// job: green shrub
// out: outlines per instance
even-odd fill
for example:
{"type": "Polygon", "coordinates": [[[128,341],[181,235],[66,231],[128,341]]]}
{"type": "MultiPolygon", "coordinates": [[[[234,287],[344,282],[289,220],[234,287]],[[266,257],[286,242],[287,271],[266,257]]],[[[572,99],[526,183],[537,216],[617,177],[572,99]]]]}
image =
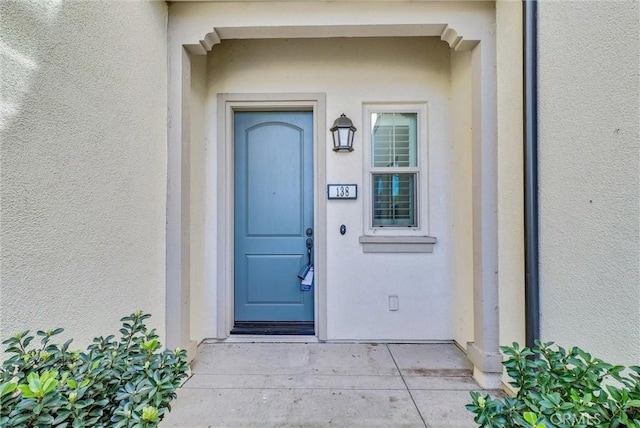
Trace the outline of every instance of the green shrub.
{"type": "Polygon", "coordinates": [[[507,397],[502,400],[471,391],[472,403],[465,407],[475,415],[474,421],[482,427],[530,427],[534,428],[569,427],[640,427],[640,367],[632,366],[626,375],[624,366],[614,366],[593,357],[588,353],[577,347],[566,350],[553,344],[536,342],[536,347],[520,349],[517,343],[510,347],[500,347],[508,359],[502,363],[513,380],[510,384],[518,389],[515,398],[507,397]]]}
{"type": "Polygon", "coordinates": [[[121,338],[115,341],[113,336],[95,338],[86,352],[69,349],[71,340],[61,345],[52,343],[51,339],[64,330],[37,331],[36,335],[41,338],[39,347],[28,348],[34,337],[27,330],[4,341],[9,358],[4,361],[0,370],[0,427],[43,427],[47,426],[66,427],[155,427],[170,409],[170,401],[176,397],[176,389],[187,374],[186,351],[180,350],[159,352],[161,345],[154,330],[148,330],[144,322],[150,315],[137,312],[122,319],[121,338]]]}

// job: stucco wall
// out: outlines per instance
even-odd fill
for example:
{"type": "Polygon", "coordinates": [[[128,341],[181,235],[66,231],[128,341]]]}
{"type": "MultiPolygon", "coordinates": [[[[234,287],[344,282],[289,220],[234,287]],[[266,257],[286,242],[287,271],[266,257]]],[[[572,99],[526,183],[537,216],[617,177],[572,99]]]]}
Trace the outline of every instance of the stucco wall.
{"type": "MultiPolygon", "coordinates": [[[[328,254],[326,271],[328,340],[388,340],[452,339],[452,288],[450,268],[451,241],[449,237],[451,222],[449,200],[450,97],[449,46],[436,38],[355,38],[351,39],[301,39],[226,41],[215,47],[209,55],[209,106],[207,123],[216,123],[215,97],[219,93],[309,92],[325,92],[327,99],[327,123],[319,125],[326,133],[335,118],[343,112],[354,120],[360,132],[356,133],[355,151],[348,154],[335,154],[328,145],[317,149],[327,151],[327,181],[331,183],[357,183],[363,189],[363,102],[428,102],[428,139],[429,219],[428,233],[440,239],[432,254],[364,254],[358,239],[363,233],[364,209],[362,195],[355,201],[330,201],[327,205],[327,237],[315,237],[326,240],[328,254]],[[392,294],[399,296],[400,310],[396,312],[388,311],[388,296],[392,294]],[[341,224],[347,225],[347,235],[341,236],[338,231],[341,224]]],[[[205,334],[211,335],[211,326],[206,326],[205,334]]]]}
{"type": "Polygon", "coordinates": [[[191,121],[190,148],[190,193],[194,195],[190,207],[191,211],[189,244],[190,248],[190,324],[192,328],[190,332],[190,337],[197,342],[203,338],[205,323],[201,321],[207,319],[208,315],[206,302],[214,297],[207,294],[206,281],[206,269],[216,269],[216,260],[208,260],[205,255],[205,227],[206,217],[205,194],[207,186],[205,139],[205,119],[207,96],[206,76],[207,60],[206,56],[191,56],[191,72],[193,77],[191,81],[190,116],[191,121]]]}
{"type": "Polygon", "coordinates": [[[464,346],[473,340],[473,317],[468,315],[473,314],[473,247],[472,243],[473,231],[472,196],[472,101],[471,52],[452,52],[450,57],[451,77],[451,106],[455,124],[452,128],[450,181],[451,185],[451,231],[452,253],[451,267],[453,298],[453,338],[460,344],[464,346]]]}
{"type": "Polygon", "coordinates": [[[639,164],[640,152],[639,19],[639,3],[635,1],[602,2],[568,2],[544,1],[539,4],[539,125],[541,317],[542,339],[555,341],[564,346],[579,345],[598,357],[620,364],[637,364],[640,360],[640,210],[639,164]]]}
{"type": "Polygon", "coordinates": [[[500,345],[510,345],[514,342],[525,343],[524,276],[524,234],[523,155],[523,106],[522,3],[509,0],[498,0],[496,4],[497,97],[498,117],[498,208],[499,230],[499,299],[500,345]]]}
{"type": "Polygon", "coordinates": [[[3,113],[0,131],[1,149],[1,233],[0,338],[27,328],[34,330],[61,326],[66,328],[65,336],[75,338],[75,346],[84,346],[94,336],[118,332],[119,318],[139,308],[154,315],[151,322],[164,340],[167,80],[167,5],[163,2],[43,2],[0,2],[0,54],[3,113]]]}

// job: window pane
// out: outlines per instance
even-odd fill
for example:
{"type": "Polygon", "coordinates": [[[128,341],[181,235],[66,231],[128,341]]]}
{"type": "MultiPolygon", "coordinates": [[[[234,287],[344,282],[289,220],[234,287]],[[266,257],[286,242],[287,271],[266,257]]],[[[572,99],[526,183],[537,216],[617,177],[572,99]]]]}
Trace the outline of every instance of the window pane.
{"type": "Polygon", "coordinates": [[[372,162],[374,167],[413,167],[417,166],[417,160],[416,151],[417,145],[417,113],[372,113],[371,121],[372,125],[372,162]]]}
{"type": "Polygon", "coordinates": [[[410,173],[399,173],[379,174],[372,174],[373,198],[373,227],[390,226],[416,226],[415,216],[415,188],[416,174],[410,173]]]}

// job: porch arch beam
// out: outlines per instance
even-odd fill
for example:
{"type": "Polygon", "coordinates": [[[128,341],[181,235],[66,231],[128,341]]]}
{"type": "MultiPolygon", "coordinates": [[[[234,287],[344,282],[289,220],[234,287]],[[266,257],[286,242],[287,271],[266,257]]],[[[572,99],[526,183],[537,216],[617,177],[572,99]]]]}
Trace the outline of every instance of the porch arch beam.
{"type": "Polygon", "coordinates": [[[202,37],[198,43],[184,44],[185,49],[192,55],[206,55],[215,45],[220,43],[224,40],[243,39],[310,38],[351,37],[439,37],[443,41],[447,42],[451,48],[457,51],[470,51],[480,42],[479,38],[466,38],[450,25],[433,23],[434,24],[393,24],[371,25],[331,25],[283,26],[253,26],[231,27],[216,27],[202,37]]]}

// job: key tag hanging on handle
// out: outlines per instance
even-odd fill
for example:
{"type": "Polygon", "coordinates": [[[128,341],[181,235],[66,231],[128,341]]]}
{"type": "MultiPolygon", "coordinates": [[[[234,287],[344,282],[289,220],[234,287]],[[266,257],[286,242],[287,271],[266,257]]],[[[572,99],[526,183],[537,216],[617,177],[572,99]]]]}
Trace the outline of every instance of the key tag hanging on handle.
{"type": "Polygon", "coordinates": [[[311,264],[310,268],[305,277],[301,282],[300,289],[302,291],[310,291],[313,283],[314,272],[314,268],[311,264]]]}
{"type": "Polygon", "coordinates": [[[313,281],[314,273],[314,269],[311,260],[311,254],[313,243],[313,239],[309,237],[306,240],[307,254],[308,262],[306,266],[304,266],[298,274],[298,276],[301,280],[300,291],[310,291],[313,281]]]}
{"type": "Polygon", "coordinates": [[[311,267],[311,265],[309,264],[307,264],[303,266],[298,273],[298,278],[302,280],[305,278],[311,267]]]}
{"type": "Polygon", "coordinates": [[[305,278],[309,271],[312,266],[311,261],[311,248],[307,246],[308,263],[304,266],[302,267],[298,273],[298,278],[302,280],[305,278]]]}

